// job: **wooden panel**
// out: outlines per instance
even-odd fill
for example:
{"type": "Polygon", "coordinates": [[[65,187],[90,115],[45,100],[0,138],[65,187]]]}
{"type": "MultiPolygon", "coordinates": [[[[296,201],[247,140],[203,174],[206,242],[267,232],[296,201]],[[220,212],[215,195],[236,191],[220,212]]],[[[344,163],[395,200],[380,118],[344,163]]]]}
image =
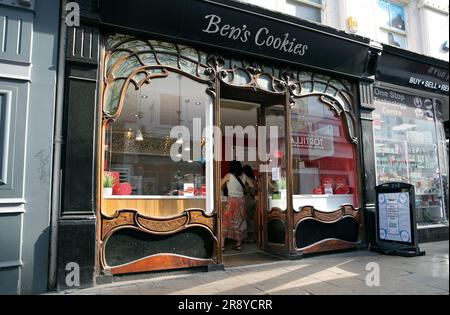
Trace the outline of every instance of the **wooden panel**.
{"type": "Polygon", "coordinates": [[[303,207],[300,212],[294,212],[294,226],[296,226],[305,219],[310,218],[315,218],[320,222],[329,223],[338,221],[346,216],[350,216],[354,218],[359,222],[361,221],[360,215],[361,215],[360,210],[355,208],[350,205],[344,205],[340,209],[333,212],[323,212],[318,210],[313,207],[309,206],[303,207]]]}
{"type": "Polygon", "coordinates": [[[134,226],[136,225],[135,220],[136,212],[132,211],[121,211],[123,212],[116,213],[116,216],[112,218],[102,218],[102,241],[109,232],[118,227],[129,225],[127,226],[134,226]]]}
{"type": "Polygon", "coordinates": [[[111,268],[110,271],[113,274],[124,274],[144,272],[164,270],[196,267],[212,265],[214,261],[207,259],[194,259],[186,257],[175,255],[166,255],[159,255],[145,258],[132,263],[121,266],[111,268]]]}
{"type": "Polygon", "coordinates": [[[146,229],[153,232],[162,233],[172,232],[177,230],[183,227],[188,221],[188,216],[183,216],[170,220],[156,220],[138,216],[137,221],[141,225],[146,229]]]}
{"type": "Polygon", "coordinates": [[[143,215],[153,217],[167,217],[179,215],[184,211],[188,209],[206,209],[206,199],[168,199],[170,200],[162,199],[157,200],[155,199],[105,199],[103,213],[108,216],[113,216],[116,211],[127,209],[136,210],[143,215]]]}
{"type": "Polygon", "coordinates": [[[357,247],[359,243],[347,242],[348,241],[338,240],[325,240],[318,243],[312,245],[301,250],[303,254],[308,254],[324,252],[330,251],[334,251],[348,249],[352,249],[357,247]]]}

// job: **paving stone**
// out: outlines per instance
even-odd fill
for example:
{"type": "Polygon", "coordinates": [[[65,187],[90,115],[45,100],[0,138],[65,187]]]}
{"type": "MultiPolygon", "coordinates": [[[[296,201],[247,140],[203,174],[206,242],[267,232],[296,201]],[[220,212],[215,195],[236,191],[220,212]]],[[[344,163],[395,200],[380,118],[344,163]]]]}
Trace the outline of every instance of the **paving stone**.
{"type": "Polygon", "coordinates": [[[339,287],[329,283],[325,282],[321,282],[315,284],[309,285],[301,288],[301,289],[310,293],[314,295],[349,295],[353,293],[350,289],[339,287]]]}
{"type": "Polygon", "coordinates": [[[238,287],[233,287],[226,290],[222,290],[217,294],[222,295],[260,295],[265,294],[265,292],[256,288],[252,286],[246,285],[238,287]]]}
{"type": "Polygon", "coordinates": [[[303,290],[299,288],[293,288],[295,289],[279,290],[271,291],[270,295],[311,295],[311,293],[303,290]]]}
{"type": "Polygon", "coordinates": [[[152,282],[150,283],[141,283],[137,285],[139,292],[139,294],[144,295],[163,295],[170,294],[174,292],[179,291],[179,289],[174,286],[167,284],[159,284],[159,285],[152,282]]]}
{"type": "Polygon", "coordinates": [[[166,295],[255,295],[306,295],[311,294],[318,295],[349,294],[384,295],[405,294],[412,295],[416,294],[449,295],[449,247],[448,242],[430,243],[420,247],[428,252],[426,256],[410,258],[380,255],[369,251],[362,251],[341,253],[334,255],[316,256],[293,261],[282,261],[275,263],[232,268],[222,271],[186,274],[175,274],[167,273],[154,278],[124,280],[83,290],[65,292],[65,294],[98,294],[113,295],[117,294],[166,295]],[[380,287],[368,287],[365,280],[369,272],[366,268],[367,264],[375,261],[380,267],[380,287]]]}
{"type": "Polygon", "coordinates": [[[104,289],[101,290],[101,294],[104,295],[139,295],[140,293],[138,288],[137,285],[131,285],[127,286],[122,286],[104,289]]]}
{"type": "Polygon", "coordinates": [[[419,284],[425,284],[425,285],[439,289],[448,291],[449,289],[449,281],[448,277],[446,278],[441,278],[437,277],[425,276],[416,274],[412,274],[409,276],[402,279],[404,280],[411,281],[413,285],[419,284]]]}

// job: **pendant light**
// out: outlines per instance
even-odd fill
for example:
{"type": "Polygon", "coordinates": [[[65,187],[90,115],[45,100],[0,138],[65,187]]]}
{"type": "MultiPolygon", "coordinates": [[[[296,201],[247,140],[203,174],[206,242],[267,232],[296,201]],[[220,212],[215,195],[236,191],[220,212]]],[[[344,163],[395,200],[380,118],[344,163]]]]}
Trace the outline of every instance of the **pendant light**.
{"type": "Polygon", "coordinates": [[[141,142],[144,141],[143,133],[142,133],[141,129],[139,129],[136,135],[135,141],[141,142]]]}
{"type": "Polygon", "coordinates": [[[142,132],[141,129],[141,119],[142,115],[141,110],[141,100],[142,98],[141,93],[141,89],[139,89],[138,104],[138,113],[136,114],[138,127],[138,130],[136,134],[135,141],[140,142],[144,141],[144,137],[142,132]]]}

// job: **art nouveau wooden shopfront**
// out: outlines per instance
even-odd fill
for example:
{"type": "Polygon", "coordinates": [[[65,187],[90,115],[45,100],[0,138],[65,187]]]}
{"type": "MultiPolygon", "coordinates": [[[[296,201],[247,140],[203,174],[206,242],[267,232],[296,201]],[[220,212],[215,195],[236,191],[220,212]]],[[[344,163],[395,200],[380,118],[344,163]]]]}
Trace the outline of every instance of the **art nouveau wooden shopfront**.
{"type": "MultiPolygon", "coordinates": [[[[243,126],[278,126],[277,150],[266,155],[266,160],[246,161],[255,170],[275,157],[278,161],[269,172],[259,172],[256,218],[258,244],[261,250],[284,257],[300,257],[305,254],[359,247],[364,237],[363,214],[367,202],[363,194],[363,162],[361,132],[368,120],[360,120],[366,111],[370,113],[369,80],[372,58],[377,55],[366,40],[337,32],[291,18],[278,16],[267,11],[253,12],[244,4],[225,5],[225,1],[193,1],[188,6],[172,11],[177,1],[158,1],[142,21],[146,1],[134,1],[134,10],[122,8],[119,1],[102,1],[85,19],[82,38],[79,29],[69,33],[68,43],[99,38],[99,63],[83,60],[83,54],[68,57],[69,71],[73,80],[68,102],[69,112],[79,119],[69,118],[69,125],[84,122],[87,130],[79,130],[79,139],[68,142],[66,151],[75,150],[74,144],[93,135],[98,139],[82,153],[93,149],[92,180],[86,189],[77,185],[78,193],[92,191],[91,216],[97,219],[83,228],[74,228],[79,223],[67,224],[73,217],[87,215],[81,220],[88,221],[88,212],[67,210],[78,208],[77,200],[68,195],[75,185],[68,179],[81,180],[79,164],[68,158],[65,185],[66,197],[62,216],[67,219],[60,245],[74,233],[83,234],[83,242],[91,242],[89,253],[94,249],[94,274],[123,274],[205,266],[220,266],[223,260],[220,242],[222,236],[223,200],[220,182],[227,164],[205,157],[214,153],[213,138],[206,127],[243,126]],[[94,118],[70,108],[77,104],[93,102],[90,112],[94,118]],[[190,131],[190,138],[177,138],[170,130],[179,125],[190,131]],[[173,144],[181,144],[180,161],[176,162],[170,157],[173,144]],[[112,191],[103,188],[109,176],[116,180],[112,191]],[[87,85],[75,85],[83,74],[87,85]],[[200,121],[200,135],[195,129],[194,120],[200,121]],[[99,87],[98,99],[89,92],[99,87]],[[128,13],[118,15],[119,6],[128,13]]],[[[246,142],[242,149],[247,153],[253,148],[246,142]]],[[[274,140],[269,137],[256,139],[256,143],[274,140]]],[[[86,269],[93,263],[92,259],[86,262],[86,269]]]]}

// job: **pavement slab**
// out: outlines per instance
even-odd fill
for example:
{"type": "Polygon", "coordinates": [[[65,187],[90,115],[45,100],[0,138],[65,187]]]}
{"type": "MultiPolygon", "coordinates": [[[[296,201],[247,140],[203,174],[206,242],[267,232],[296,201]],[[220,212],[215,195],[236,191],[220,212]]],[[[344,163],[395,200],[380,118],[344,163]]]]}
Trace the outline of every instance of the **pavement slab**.
{"type": "Polygon", "coordinates": [[[233,266],[222,271],[179,274],[168,272],[158,276],[139,279],[125,277],[116,282],[87,289],[60,292],[56,294],[99,295],[222,295],[226,296],[253,295],[257,296],[266,295],[449,295],[449,241],[421,244],[421,248],[427,252],[427,256],[410,258],[391,256],[387,256],[364,250],[319,256],[313,256],[299,260],[290,261],[282,260],[266,263],[239,266],[238,260],[233,260],[233,266]],[[374,277],[373,270],[367,266],[378,266],[380,272],[378,277],[374,277]],[[367,278],[373,282],[366,283],[367,278]]]}

